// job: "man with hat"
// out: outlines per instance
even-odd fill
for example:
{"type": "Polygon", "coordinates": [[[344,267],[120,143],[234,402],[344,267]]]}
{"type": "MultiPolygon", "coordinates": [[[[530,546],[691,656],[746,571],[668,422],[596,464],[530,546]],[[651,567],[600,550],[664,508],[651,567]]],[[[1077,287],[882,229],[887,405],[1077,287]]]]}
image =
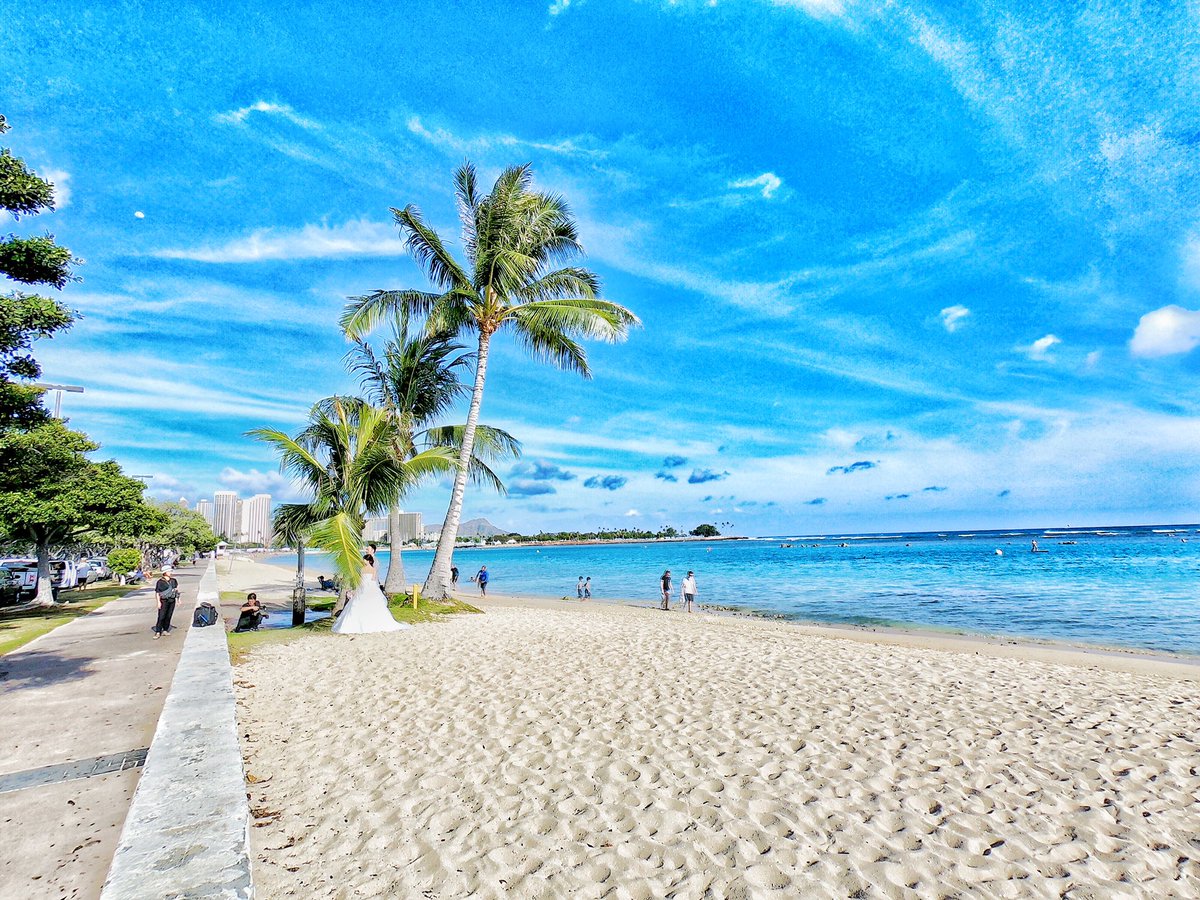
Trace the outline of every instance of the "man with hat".
{"type": "Polygon", "coordinates": [[[178,596],[178,582],[172,575],[172,569],[168,567],[163,569],[162,574],[155,584],[158,612],[157,620],[154,630],[156,640],[171,630],[171,620],[178,596]]]}

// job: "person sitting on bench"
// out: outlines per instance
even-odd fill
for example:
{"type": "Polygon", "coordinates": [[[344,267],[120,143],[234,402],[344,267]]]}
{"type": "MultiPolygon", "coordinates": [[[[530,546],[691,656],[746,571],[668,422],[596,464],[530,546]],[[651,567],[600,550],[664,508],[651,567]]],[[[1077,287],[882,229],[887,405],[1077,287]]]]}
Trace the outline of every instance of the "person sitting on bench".
{"type": "Polygon", "coordinates": [[[254,631],[258,630],[262,622],[269,614],[263,610],[261,604],[258,600],[256,593],[250,593],[241,608],[238,622],[234,632],[254,631]]]}

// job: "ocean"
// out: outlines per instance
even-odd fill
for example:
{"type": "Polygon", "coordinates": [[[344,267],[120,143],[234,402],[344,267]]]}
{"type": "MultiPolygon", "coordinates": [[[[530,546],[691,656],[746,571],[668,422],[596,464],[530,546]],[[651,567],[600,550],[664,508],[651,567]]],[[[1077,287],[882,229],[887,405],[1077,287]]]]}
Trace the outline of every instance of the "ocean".
{"type": "MultiPolygon", "coordinates": [[[[482,564],[488,567],[493,592],[575,597],[578,576],[591,577],[593,598],[657,602],[659,578],[668,567],[674,579],[672,605],[678,602],[679,585],[688,570],[695,570],[700,602],[798,621],[867,626],[891,626],[1031,638],[1200,655],[1200,525],[895,534],[797,535],[726,541],[457,549],[461,593],[468,598],[477,590],[468,580],[482,564]],[[1034,539],[1045,552],[1030,552],[1034,539]]],[[[434,553],[416,550],[403,552],[408,582],[423,581],[434,553]]],[[[309,577],[328,573],[328,561],[319,554],[309,554],[309,577]]],[[[268,561],[294,569],[295,555],[276,555],[268,561]]],[[[381,570],[387,566],[387,550],[381,552],[381,570]]]]}

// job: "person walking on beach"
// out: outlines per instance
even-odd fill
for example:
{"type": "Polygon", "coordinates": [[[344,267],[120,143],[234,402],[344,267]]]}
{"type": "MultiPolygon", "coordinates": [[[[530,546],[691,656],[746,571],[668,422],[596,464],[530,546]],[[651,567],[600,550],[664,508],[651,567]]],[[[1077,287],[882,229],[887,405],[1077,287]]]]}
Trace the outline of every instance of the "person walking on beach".
{"type": "Polygon", "coordinates": [[[693,604],[697,590],[693,571],[688,571],[686,576],[681,585],[681,594],[687,613],[692,613],[693,609],[693,604]]]}
{"type": "Polygon", "coordinates": [[[584,576],[579,576],[577,583],[577,599],[583,599],[584,595],[584,576]]]}
{"type": "Polygon", "coordinates": [[[661,605],[661,609],[665,610],[669,610],[669,601],[672,582],[670,569],[667,569],[661,577],[661,594],[662,600],[661,605]]]}
{"type": "Polygon", "coordinates": [[[487,585],[490,577],[485,566],[481,566],[481,568],[477,574],[475,580],[479,587],[481,596],[486,596],[487,585]]]}
{"type": "Polygon", "coordinates": [[[178,581],[173,577],[171,568],[164,568],[160,577],[155,584],[158,614],[154,631],[156,640],[171,630],[171,620],[176,604],[178,596],[178,581]]]}
{"type": "Polygon", "coordinates": [[[583,599],[591,599],[591,579],[589,575],[584,583],[583,588],[583,599]]]}

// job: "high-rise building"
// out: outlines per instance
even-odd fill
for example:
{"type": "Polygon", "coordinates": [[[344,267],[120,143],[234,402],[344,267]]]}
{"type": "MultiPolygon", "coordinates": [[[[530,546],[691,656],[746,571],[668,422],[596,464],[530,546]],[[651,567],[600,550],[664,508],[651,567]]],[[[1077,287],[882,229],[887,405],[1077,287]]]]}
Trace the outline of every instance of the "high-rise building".
{"type": "Polygon", "coordinates": [[[223,537],[230,541],[238,541],[241,530],[240,502],[235,491],[215,491],[214,496],[214,514],[213,531],[219,537],[223,537]]]}
{"type": "MultiPolygon", "coordinates": [[[[399,541],[404,542],[421,540],[423,535],[422,513],[407,513],[401,512],[399,518],[399,541]]],[[[388,538],[388,520],[387,516],[368,518],[363,534],[367,541],[378,541],[388,538]]]]}
{"type": "Polygon", "coordinates": [[[271,519],[271,511],[272,499],[269,494],[258,494],[243,503],[243,522],[246,542],[266,546],[270,545],[273,534],[271,519]]]}
{"type": "Polygon", "coordinates": [[[197,501],[196,510],[204,519],[215,532],[215,507],[213,501],[205,499],[197,501]]]}
{"type": "Polygon", "coordinates": [[[187,500],[185,497],[181,497],[178,502],[179,506],[183,509],[189,509],[189,505],[187,500]]]}

